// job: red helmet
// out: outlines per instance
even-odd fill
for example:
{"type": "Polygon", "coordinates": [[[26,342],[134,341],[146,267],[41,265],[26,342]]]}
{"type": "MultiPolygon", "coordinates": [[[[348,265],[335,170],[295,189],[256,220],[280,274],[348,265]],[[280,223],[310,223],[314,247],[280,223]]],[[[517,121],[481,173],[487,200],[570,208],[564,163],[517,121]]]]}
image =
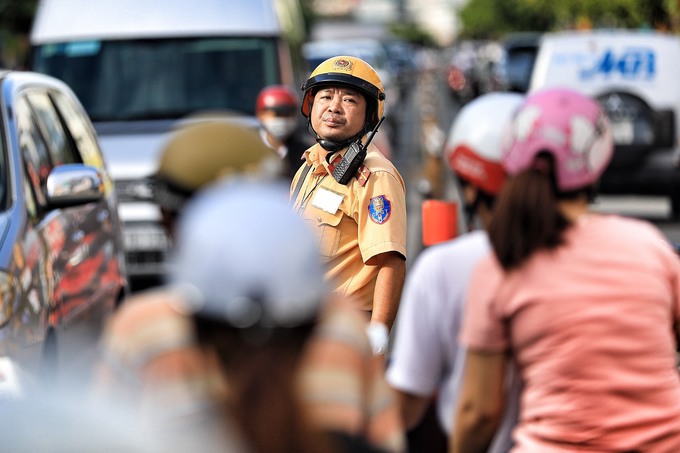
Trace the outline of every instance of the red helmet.
{"type": "Polygon", "coordinates": [[[289,87],[282,85],[274,85],[266,87],[261,90],[257,98],[256,105],[256,115],[266,110],[273,110],[278,113],[288,114],[292,114],[296,112],[299,105],[296,93],[289,87]]]}

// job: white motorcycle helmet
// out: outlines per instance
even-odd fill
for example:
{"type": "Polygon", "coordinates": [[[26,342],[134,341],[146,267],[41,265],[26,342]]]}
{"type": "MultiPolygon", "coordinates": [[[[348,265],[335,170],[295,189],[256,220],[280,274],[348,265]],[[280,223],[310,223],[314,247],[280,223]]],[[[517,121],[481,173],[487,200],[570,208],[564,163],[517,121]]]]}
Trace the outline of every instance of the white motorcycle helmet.
{"type": "Polygon", "coordinates": [[[463,107],[458,114],[451,129],[445,149],[445,155],[446,161],[450,168],[458,177],[475,186],[489,195],[494,196],[499,193],[505,181],[506,174],[502,164],[502,144],[507,125],[524,100],[524,96],[518,93],[502,92],[496,92],[483,95],[477,98],[463,107]]]}

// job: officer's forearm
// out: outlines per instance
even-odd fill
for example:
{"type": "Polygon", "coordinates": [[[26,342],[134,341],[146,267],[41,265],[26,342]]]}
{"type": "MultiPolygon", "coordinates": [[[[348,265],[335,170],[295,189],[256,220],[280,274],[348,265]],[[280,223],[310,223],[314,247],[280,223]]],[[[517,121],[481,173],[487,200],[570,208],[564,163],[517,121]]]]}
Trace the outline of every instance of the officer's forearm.
{"type": "Polygon", "coordinates": [[[373,308],[371,322],[379,322],[383,323],[391,330],[397,314],[406,272],[406,266],[404,258],[399,254],[395,252],[382,253],[376,257],[377,265],[379,269],[374,292],[373,308]]]}

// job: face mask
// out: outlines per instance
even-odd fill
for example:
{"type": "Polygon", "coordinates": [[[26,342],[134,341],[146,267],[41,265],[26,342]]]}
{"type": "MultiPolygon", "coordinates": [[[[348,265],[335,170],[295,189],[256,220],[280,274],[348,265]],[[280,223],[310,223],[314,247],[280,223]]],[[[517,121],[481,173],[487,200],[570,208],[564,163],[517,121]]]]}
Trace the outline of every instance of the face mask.
{"type": "Polygon", "coordinates": [[[283,140],[287,138],[292,134],[296,127],[297,122],[295,118],[285,118],[278,117],[265,120],[263,123],[264,128],[273,136],[279,140],[283,140]]]}

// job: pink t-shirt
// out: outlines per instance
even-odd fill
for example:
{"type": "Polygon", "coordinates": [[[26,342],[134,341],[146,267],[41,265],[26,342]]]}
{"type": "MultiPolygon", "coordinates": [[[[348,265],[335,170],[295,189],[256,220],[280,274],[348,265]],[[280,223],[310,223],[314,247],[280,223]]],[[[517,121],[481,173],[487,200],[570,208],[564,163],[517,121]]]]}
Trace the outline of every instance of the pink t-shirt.
{"type": "Polygon", "coordinates": [[[515,430],[516,452],[563,452],[585,449],[595,451],[680,452],[680,378],[678,373],[673,325],[679,317],[680,261],[657,229],[645,222],[613,216],[590,215],[584,218],[566,232],[566,244],[551,252],[538,252],[519,269],[505,275],[493,256],[486,257],[475,270],[467,302],[461,341],[472,350],[485,351],[511,350],[518,363],[524,386],[521,402],[520,422],[515,430]]]}

